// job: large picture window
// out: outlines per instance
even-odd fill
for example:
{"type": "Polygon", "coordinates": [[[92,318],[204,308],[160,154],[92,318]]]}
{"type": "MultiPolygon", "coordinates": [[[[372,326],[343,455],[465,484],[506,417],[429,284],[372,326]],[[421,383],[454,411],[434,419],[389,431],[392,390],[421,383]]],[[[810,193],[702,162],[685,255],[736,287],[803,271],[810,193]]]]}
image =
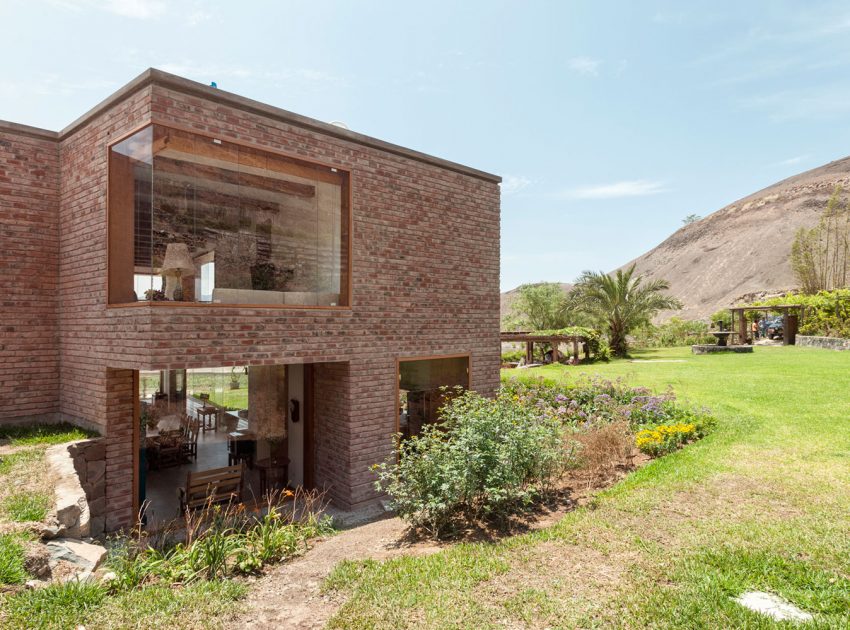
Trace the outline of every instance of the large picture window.
{"type": "Polygon", "coordinates": [[[418,435],[424,425],[439,422],[439,409],[454,395],[458,393],[458,388],[469,389],[469,356],[452,356],[444,357],[400,360],[398,366],[398,403],[399,431],[405,438],[418,435]]]}
{"type": "Polygon", "coordinates": [[[151,125],[111,146],[109,156],[109,303],[116,304],[151,302],[335,307],[349,305],[349,173],[270,152],[159,125],[151,125]]]}

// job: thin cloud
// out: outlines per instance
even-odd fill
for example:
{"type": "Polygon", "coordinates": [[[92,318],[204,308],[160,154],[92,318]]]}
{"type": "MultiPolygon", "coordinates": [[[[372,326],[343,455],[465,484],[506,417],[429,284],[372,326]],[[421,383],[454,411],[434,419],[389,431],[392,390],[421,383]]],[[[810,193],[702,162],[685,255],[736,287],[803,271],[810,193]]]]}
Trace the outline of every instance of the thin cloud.
{"type": "Polygon", "coordinates": [[[567,61],[568,67],[575,72],[583,76],[598,76],[600,67],[602,63],[601,60],[585,56],[572,57],[567,61]]]}
{"type": "Polygon", "coordinates": [[[566,191],[562,196],[566,198],[591,200],[610,199],[649,196],[669,192],[669,188],[662,181],[644,180],[627,180],[609,184],[577,188],[566,191]]]}
{"type": "Polygon", "coordinates": [[[505,175],[501,184],[501,191],[503,196],[508,196],[516,194],[528,187],[533,183],[530,178],[520,175],[505,175]]]}
{"type": "Polygon", "coordinates": [[[795,156],[778,162],[774,166],[792,166],[800,164],[804,162],[808,161],[811,156],[807,154],[795,156]]]}

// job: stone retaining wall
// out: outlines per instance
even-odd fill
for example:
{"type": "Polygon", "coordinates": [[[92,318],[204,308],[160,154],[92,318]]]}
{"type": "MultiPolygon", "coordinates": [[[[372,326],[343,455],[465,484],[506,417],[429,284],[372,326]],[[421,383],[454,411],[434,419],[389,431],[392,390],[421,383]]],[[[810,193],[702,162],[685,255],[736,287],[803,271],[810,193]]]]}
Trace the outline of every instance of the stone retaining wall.
{"type": "Polygon", "coordinates": [[[105,528],[106,506],[105,490],[106,486],[106,442],[103,437],[79,441],[68,445],[68,450],[73,460],[80,484],[85,492],[88,503],[91,536],[95,537],[104,533],[105,528]]]}
{"type": "Polygon", "coordinates": [[[45,454],[55,480],[55,493],[53,510],[48,520],[56,535],[77,538],[101,536],[105,530],[106,504],[105,492],[106,484],[106,441],[102,438],[94,438],[50,447],[45,454]]]}
{"type": "Polygon", "coordinates": [[[797,335],[796,340],[796,345],[802,347],[810,347],[833,350],[850,350],[850,339],[815,336],[809,336],[797,335]]]}

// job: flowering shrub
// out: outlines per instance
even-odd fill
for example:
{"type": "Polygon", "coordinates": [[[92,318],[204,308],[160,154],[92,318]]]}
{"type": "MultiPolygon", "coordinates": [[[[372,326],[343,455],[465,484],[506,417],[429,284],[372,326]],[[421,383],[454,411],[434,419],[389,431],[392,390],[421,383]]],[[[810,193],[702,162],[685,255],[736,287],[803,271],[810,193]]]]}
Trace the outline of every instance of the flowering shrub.
{"type": "Polygon", "coordinates": [[[530,383],[511,380],[503,384],[503,392],[517,403],[535,408],[572,426],[574,430],[580,431],[602,424],[624,421],[642,440],[636,440],[636,445],[645,453],[656,456],[670,452],[685,442],[703,437],[714,423],[707,409],[695,409],[679,404],[671,390],[659,396],[652,394],[648,389],[628,386],[621,381],[611,381],[595,378],[554,385],[541,381],[530,383]],[[667,434],[667,426],[680,427],[674,434],[667,434]],[[681,427],[693,427],[690,432],[682,433],[681,427]],[[657,430],[663,438],[655,439],[656,434],[650,432],[657,430]]]}
{"type": "Polygon", "coordinates": [[[678,423],[667,425],[659,425],[653,428],[641,429],[636,435],[636,444],[639,450],[651,456],[660,456],[673,451],[693,439],[696,434],[696,425],[691,423],[678,423]]]}
{"type": "Polygon", "coordinates": [[[573,450],[564,440],[564,425],[556,418],[535,407],[520,404],[503,394],[492,401],[470,391],[450,400],[441,412],[443,423],[439,425],[426,425],[418,436],[398,442],[398,457],[372,467],[378,476],[376,488],[389,494],[398,515],[429,534],[439,536],[449,533],[460,525],[482,519],[498,521],[525,508],[548,491],[573,460],[573,450]]]}

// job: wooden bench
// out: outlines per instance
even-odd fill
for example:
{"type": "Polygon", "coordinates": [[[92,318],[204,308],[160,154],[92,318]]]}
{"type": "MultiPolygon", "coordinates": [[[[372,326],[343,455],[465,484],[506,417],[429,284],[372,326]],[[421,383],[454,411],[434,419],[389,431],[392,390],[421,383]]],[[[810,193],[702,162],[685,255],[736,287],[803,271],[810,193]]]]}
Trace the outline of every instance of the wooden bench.
{"type": "Polygon", "coordinates": [[[243,466],[241,462],[236,465],[213,469],[189,472],[185,488],[179,488],[180,508],[181,514],[188,510],[203,508],[208,505],[241,501],[243,478],[243,466]]]}

